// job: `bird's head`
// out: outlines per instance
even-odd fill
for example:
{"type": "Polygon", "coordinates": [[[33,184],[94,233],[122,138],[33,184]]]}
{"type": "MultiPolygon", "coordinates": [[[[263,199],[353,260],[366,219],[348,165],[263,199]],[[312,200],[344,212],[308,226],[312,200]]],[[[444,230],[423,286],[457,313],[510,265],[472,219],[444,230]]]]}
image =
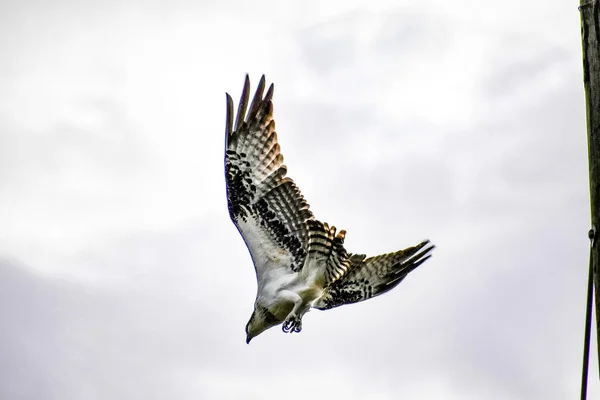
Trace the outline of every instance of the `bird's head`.
{"type": "Polygon", "coordinates": [[[257,304],[246,326],[246,343],[250,343],[251,339],[257,336],[266,330],[283,322],[283,319],[279,319],[266,307],[257,304]]]}

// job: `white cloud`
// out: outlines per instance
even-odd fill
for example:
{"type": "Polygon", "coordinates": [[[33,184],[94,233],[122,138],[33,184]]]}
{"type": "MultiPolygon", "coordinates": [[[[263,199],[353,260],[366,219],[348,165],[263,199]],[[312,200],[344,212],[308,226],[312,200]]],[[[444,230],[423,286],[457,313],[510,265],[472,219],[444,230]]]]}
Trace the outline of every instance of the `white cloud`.
{"type": "MultiPolygon", "coordinates": [[[[4,6],[0,45],[10,62],[0,65],[0,256],[0,317],[9,322],[1,333],[0,397],[11,398],[147,398],[230,398],[321,397],[329,393],[350,398],[566,398],[578,390],[587,262],[586,235],[589,222],[585,130],[577,9],[560,2],[507,2],[490,5],[468,1],[450,2],[432,1],[394,3],[382,1],[283,3],[110,2],[101,4],[62,2],[4,6]],[[288,167],[318,217],[348,230],[348,250],[372,254],[390,251],[429,236],[438,246],[433,258],[392,292],[359,305],[306,315],[303,334],[289,337],[274,329],[245,346],[243,327],[251,311],[255,284],[250,258],[226,211],[222,162],[225,90],[238,98],[246,71],[255,86],[261,73],[276,83],[275,108],[278,132],[288,167]]],[[[592,357],[590,396],[598,392],[596,360],[592,357]]]]}

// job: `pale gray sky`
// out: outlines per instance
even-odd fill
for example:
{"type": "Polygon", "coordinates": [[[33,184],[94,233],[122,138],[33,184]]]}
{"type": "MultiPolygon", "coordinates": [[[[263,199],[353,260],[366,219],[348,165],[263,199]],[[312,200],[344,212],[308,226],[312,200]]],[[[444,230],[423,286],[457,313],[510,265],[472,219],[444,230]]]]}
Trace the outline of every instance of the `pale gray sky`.
{"type": "MultiPolygon", "coordinates": [[[[0,399],[298,399],[331,397],[350,399],[565,399],[579,394],[588,249],[589,202],[578,2],[508,0],[501,2],[459,0],[306,2],[82,1],[5,1],[0,7],[0,275],[0,399]],[[372,255],[399,249],[429,237],[437,246],[433,257],[390,293],[364,303],[306,315],[300,335],[286,335],[274,328],[246,345],[244,327],[252,310],[256,287],[250,256],[227,214],[223,168],[225,90],[238,97],[247,72],[254,88],[263,72],[275,86],[275,118],[286,165],[318,218],[347,230],[347,249],[372,255]]],[[[594,336],[589,398],[600,397],[594,336]]]]}

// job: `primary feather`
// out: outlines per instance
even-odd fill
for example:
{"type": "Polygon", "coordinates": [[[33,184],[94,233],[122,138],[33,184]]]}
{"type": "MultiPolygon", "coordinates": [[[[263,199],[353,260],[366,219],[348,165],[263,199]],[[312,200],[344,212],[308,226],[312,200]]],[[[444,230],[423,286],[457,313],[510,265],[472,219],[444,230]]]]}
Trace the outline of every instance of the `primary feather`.
{"type": "Polygon", "coordinates": [[[401,251],[369,258],[363,255],[348,254],[344,246],[345,232],[316,219],[294,181],[286,176],[287,169],[283,161],[276,135],[272,100],[274,88],[272,83],[265,94],[265,76],[261,79],[249,107],[250,83],[247,75],[235,119],[232,98],[227,93],[225,165],[229,214],[250,251],[257,277],[258,290],[253,313],[246,327],[247,342],[267,329],[283,322],[283,331],[300,332],[302,316],[312,307],[323,310],[368,299],[386,292],[402,281],[407,274],[428,259],[433,246],[427,241],[401,251]]]}

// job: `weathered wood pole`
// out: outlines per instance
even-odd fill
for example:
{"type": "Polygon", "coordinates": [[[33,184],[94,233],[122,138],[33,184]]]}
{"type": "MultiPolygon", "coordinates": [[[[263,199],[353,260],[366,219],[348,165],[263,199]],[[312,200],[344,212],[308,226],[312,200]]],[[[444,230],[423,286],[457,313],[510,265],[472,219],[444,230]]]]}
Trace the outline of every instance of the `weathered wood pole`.
{"type": "Polygon", "coordinates": [[[600,295],[600,273],[598,273],[598,265],[600,265],[600,247],[597,243],[600,238],[600,113],[600,0],[580,0],[581,27],[583,54],[583,77],[586,101],[587,128],[589,163],[590,194],[591,206],[591,229],[590,234],[592,243],[590,268],[594,268],[591,273],[594,277],[596,316],[596,326],[598,342],[599,362],[600,360],[600,295]]]}

